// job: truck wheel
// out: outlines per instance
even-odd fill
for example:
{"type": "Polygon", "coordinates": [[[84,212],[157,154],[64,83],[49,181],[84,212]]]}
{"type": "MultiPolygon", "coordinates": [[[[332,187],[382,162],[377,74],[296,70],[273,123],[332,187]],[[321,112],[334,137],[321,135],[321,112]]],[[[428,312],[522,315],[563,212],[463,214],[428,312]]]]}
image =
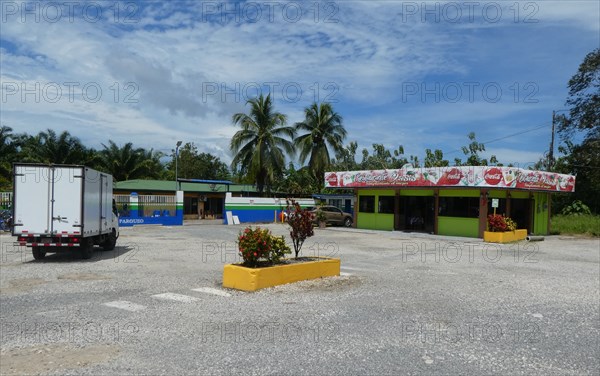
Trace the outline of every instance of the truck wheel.
{"type": "Polygon", "coordinates": [[[41,260],[45,258],[46,254],[46,252],[40,249],[40,247],[35,246],[33,247],[32,248],[32,253],[35,260],[41,260]]]}
{"type": "Polygon", "coordinates": [[[103,243],[103,250],[106,251],[111,251],[115,249],[117,239],[115,234],[113,231],[112,233],[108,235],[106,239],[103,243]]]}
{"type": "Polygon", "coordinates": [[[90,238],[84,238],[82,242],[81,243],[81,258],[84,259],[88,259],[92,258],[94,252],[93,245],[93,240],[90,238]]]}
{"type": "Polygon", "coordinates": [[[345,227],[351,227],[353,222],[351,218],[346,218],[344,222],[345,227]]]}

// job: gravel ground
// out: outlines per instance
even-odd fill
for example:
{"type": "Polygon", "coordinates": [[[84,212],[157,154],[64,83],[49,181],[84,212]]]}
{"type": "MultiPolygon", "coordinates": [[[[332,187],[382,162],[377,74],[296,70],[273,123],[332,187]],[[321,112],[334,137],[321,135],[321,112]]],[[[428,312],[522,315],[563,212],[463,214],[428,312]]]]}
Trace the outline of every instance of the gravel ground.
{"type": "MultiPolygon", "coordinates": [[[[114,252],[97,252],[92,260],[82,260],[71,254],[48,255],[45,261],[34,261],[28,252],[12,245],[13,238],[0,234],[1,255],[0,266],[0,374],[154,374],[290,374],[295,375],[470,374],[579,375],[600,373],[599,327],[600,239],[550,236],[544,242],[491,245],[472,239],[336,228],[316,229],[316,235],[306,241],[302,254],[341,257],[342,276],[287,285],[250,293],[224,289],[220,286],[223,264],[238,261],[234,238],[243,227],[205,224],[179,227],[144,227],[123,229],[114,252]]],[[[267,225],[275,234],[288,235],[284,225],[267,225]]]]}

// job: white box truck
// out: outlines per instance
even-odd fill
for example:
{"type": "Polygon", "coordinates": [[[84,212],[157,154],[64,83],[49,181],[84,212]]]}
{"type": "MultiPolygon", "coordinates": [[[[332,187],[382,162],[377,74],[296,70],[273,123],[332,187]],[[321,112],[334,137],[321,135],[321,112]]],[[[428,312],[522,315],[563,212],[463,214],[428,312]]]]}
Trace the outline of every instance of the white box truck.
{"type": "Polygon", "coordinates": [[[119,235],[118,218],[113,202],[113,176],[83,166],[71,165],[51,165],[16,163],[13,166],[14,181],[13,188],[13,212],[12,235],[17,237],[17,244],[32,248],[33,257],[37,260],[44,258],[46,253],[73,250],[80,252],[81,258],[88,259],[92,257],[94,245],[100,245],[106,250],[113,250],[119,235]]]}

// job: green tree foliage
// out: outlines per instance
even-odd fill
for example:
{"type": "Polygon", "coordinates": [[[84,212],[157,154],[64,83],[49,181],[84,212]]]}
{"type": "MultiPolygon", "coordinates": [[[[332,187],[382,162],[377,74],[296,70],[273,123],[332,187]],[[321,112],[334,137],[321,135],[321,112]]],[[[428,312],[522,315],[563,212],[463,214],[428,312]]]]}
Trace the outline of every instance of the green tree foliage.
{"type": "Polygon", "coordinates": [[[103,145],[103,149],[99,153],[98,168],[112,175],[115,181],[122,181],[136,179],[155,178],[159,178],[162,174],[164,167],[160,161],[162,153],[153,151],[152,149],[148,150],[141,148],[134,148],[132,143],[128,143],[120,147],[110,139],[108,145],[103,145]]]}
{"type": "MultiPolygon", "coordinates": [[[[217,157],[208,153],[200,153],[194,143],[187,143],[178,150],[179,157],[177,165],[179,178],[196,179],[221,180],[229,180],[231,176],[228,166],[217,157]]],[[[168,180],[173,180],[175,177],[175,149],[171,155],[171,160],[168,165],[168,180]]]]}
{"type": "Polygon", "coordinates": [[[282,178],[275,183],[274,188],[276,192],[284,192],[293,196],[305,196],[319,191],[319,183],[310,171],[308,167],[303,167],[297,170],[291,162],[290,162],[284,173],[282,178]]]}
{"type": "Polygon", "coordinates": [[[570,110],[568,116],[560,116],[558,120],[561,137],[564,141],[564,145],[559,146],[559,151],[562,155],[554,164],[553,171],[577,175],[575,194],[557,197],[553,210],[557,214],[574,200],[580,200],[595,213],[600,213],[600,202],[597,195],[600,190],[600,49],[596,49],[588,54],[584,59],[577,72],[569,81],[569,94],[566,103],[570,110]],[[584,138],[581,144],[577,145],[572,142],[576,133],[583,134],[584,138]]]}
{"type": "Polygon", "coordinates": [[[76,164],[81,165],[93,163],[95,159],[95,151],[86,149],[79,139],[73,136],[67,131],[58,134],[53,130],[49,129],[46,131],[41,132],[34,136],[22,135],[19,137],[19,141],[21,149],[19,157],[21,162],[51,163],[56,164],[76,164]]]}
{"type": "Polygon", "coordinates": [[[362,160],[359,167],[364,170],[391,169],[397,169],[409,162],[404,156],[404,150],[403,146],[399,146],[396,150],[391,151],[385,148],[385,146],[381,144],[372,144],[372,151],[371,155],[367,149],[363,149],[362,154],[362,160]]]}
{"type": "MultiPolygon", "coordinates": [[[[0,191],[12,190],[12,163],[17,162],[67,164],[85,165],[112,174],[116,181],[135,179],[174,179],[174,166],[169,163],[165,166],[161,161],[164,155],[151,149],[137,148],[131,143],[120,146],[111,140],[99,151],[85,146],[78,138],[73,136],[68,131],[59,132],[49,129],[34,135],[25,133],[15,134],[12,128],[3,125],[0,129],[0,191]]],[[[209,179],[227,179],[231,178],[228,166],[217,157],[207,153],[199,153],[193,143],[181,149],[186,152],[186,147],[190,149],[190,163],[180,164],[180,169],[190,165],[190,177],[197,177],[209,179]]],[[[184,152],[183,159],[187,158],[184,152]]],[[[180,163],[182,156],[180,153],[180,163]]]]}
{"type": "Polygon", "coordinates": [[[359,169],[358,165],[356,161],[356,156],[358,145],[356,141],[351,141],[347,146],[342,148],[339,152],[336,152],[336,158],[332,162],[332,170],[341,171],[350,171],[359,169]]]}
{"type": "Polygon", "coordinates": [[[570,108],[569,118],[559,123],[559,132],[566,138],[572,135],[574,131],[583,131],[586,139],[600,137],[600,48],[589,53],[581,64],[576,74],[568,82],[569,94],[565,104],[570,108]]]}
{"type": "MultiPolygon", "coordinates": [[[[467,158],[464,163],[460,158],[455,158],[455,166],[488,166],[488,160],[484,158],[481,158],[480,153],[485,151],[485,145],[481,143],[476,140],[476,136],[474,132],[471,132],[467,135],[470,142],[467,146],[463,146],[461,149],[463,153],[467,158]]],[[[493,164],[497,164],[497,159],[495,155],[491,155],[489,163],[493,164]]]]}
{"type": "Polygon", "coordinates": [[[425,152],[426,154],[424,162],[424,167],[444,167],[449,166],[449,161],[444,159],[442,150],[437,149],[432,152],[431,149],[426,149],[425,152]]]}
{"type": "Polygon", "coordinates": [[[287,117],[283,114],[274,111],[270,94],[265,98],[262,94],[257,98],[246,101],[251,107],[250,114],[238,113],[232,116],[233,124],[240,126],[241,130],[235,133],[230,143],[230,148],[234,156],[232,163],[232,170],[239,169],[255,183],[259,192],[263,192],[266,186],[268,192],[273,182],[282,175],[285,165],[285,154],[294,155],[294,144],[289,140],[295,137],[294,128],[286,126],[287,117]]]}
{"type": "Polygon", "coordinates": [[[11,170],[12,168],[11,164],[17,154],[17,144],[12,128],[3,125],[0,129],[0,190],[6,190],[11,186],[12,182],[11,170]]]}
{"type": "Polygon", "coordinates": [[[324,174],[331,164],[330,149],[335,153],[341,153],[343,150],[343,142],[347,133],[342,123],[342,117],[333,108],[330,103],[313,104],[305,109],[305,120],[295,124],[296,130],[300,135],[295,139],[295,143],[300,152],[299,157],[300,163],[304,164],[308,157],[308,166],[311,172],[316,178],[318,183],[322,188],[324,181],[324,174]]]}
{"type": "Polygon", "coordinates": [[[575,193],[554,196],[552,209],[554,213],[560,213],[563,209],[571,204],[575,200],[579,200],[589,207],[593,213],[600,213],[600,201],[597,194],[600,190],[600,139],[596,138],[587,138],[579,145],[575,145],[570,141],[566,141],[564,145],[559,146],[559,151],[562,155],[559,157],[554,165],[553,171],[561,173],[576,175],[576,180],[575,193]]]}

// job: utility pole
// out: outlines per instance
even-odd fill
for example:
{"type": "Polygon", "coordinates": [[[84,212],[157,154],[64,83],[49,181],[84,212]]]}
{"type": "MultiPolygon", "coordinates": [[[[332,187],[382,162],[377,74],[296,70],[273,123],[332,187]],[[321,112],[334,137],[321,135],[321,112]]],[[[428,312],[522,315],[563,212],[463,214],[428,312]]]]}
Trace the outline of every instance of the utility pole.
{"type": "Polygon", "coordinates": [[[177,141],[176,145],[175,154],[175,177],[176,187],[176,191],[178,191],[180,186],[178,182],[178,150],[182,143],[182,141],[177,141]]]}
{"type": "Polygon", "coordinates": [[[550,146],[548,156],[548,171],[551,171],[553,162],[554,147],[555,129],[555,120],[556,116],[555,113],[556,113],[553,109],[552,116],[552,130],[550,146]]]}

